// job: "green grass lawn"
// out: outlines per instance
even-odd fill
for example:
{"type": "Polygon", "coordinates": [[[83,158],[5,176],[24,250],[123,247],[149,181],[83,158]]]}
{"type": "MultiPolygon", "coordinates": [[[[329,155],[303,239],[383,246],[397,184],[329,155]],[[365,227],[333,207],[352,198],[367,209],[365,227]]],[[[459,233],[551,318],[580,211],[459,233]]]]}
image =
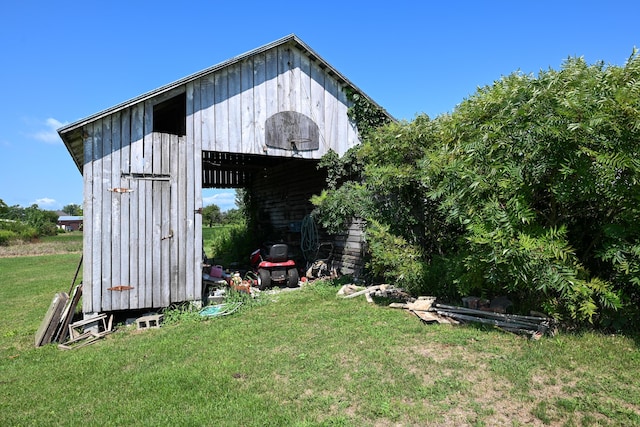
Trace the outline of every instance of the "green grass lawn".
{"type": "Polygon", "coordinates": [[[248,426],[393,426],[397,425],[552,426],[640,426],[640,352],[638,342],[632,338],[591,333],[563,334],[536,342],[488,328],[469,326],[422,325],[417,318],[403,311],[366,303],[364,298],[337,299],[337,287],[326,284],[312,284],[298,291],[262,296],[262,303],[247,307],[229,316],[200,322],[187,320],[151,330],[137,331],[123,327],[94,345],[71,351],[59,351],[55,345],[33,348],[34,335],[56,291],[68,291],[80,254],[0,258],[0,425],[193,426],[211,425],[248,426]]]}

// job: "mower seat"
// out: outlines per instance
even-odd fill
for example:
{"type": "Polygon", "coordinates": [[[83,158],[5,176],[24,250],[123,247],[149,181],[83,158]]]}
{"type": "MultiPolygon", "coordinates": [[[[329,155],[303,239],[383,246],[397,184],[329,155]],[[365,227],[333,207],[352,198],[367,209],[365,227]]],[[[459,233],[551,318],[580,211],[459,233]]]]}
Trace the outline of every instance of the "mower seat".
{"type": "Polygon", "coordinates": [[[285,244],[274,244],[269,248],[269,252],[266,257],[267,261],[274,262],[284,262],[288,260],[288,246],[285,244]]]}

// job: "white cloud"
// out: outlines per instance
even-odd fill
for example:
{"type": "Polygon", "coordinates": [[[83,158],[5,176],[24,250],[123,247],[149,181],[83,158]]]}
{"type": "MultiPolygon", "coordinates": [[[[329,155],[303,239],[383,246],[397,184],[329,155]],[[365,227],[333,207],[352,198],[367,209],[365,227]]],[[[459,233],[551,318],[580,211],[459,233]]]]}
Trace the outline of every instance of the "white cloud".
{"type": "Polygon", "coordinates": [[[218,206],[222,212],[226,211],[230,209],[236,208],[235,201],[235,190],[203,190],[203,207],[209,205],[214,204],[218,206]]]}
{"type": "Polygon", "coordinates": [[[49,207],[53,206],[57,204],[57,202],[55,199],[47,198],[39,198],[41,199],[37,199],[34,203],[38,205],[38,207],[43,208],[49,207]]]}
{"type": "Polygon", "coordinates": [[[39,123],[39,127],[43,127],[45,128],[37,132],[31,134],[32,137],[38,140],[42,141],[46,143],[57,143],[61,142],[60,138],[56,130],[68,123],[63,123],[53,118],[47,118],[43,123],[39,123]]]}

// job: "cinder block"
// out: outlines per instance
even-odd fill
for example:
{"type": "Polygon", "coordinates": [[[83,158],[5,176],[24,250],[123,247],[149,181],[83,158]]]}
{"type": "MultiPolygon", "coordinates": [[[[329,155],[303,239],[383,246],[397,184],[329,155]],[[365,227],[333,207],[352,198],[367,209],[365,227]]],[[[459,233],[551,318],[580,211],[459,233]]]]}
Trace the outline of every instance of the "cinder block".
{"type": "Polygon", "coordinates": [[[159,328],[161,320],[162,320],[163,316],[162,314],[158,314],[154,315],[149,315],[141,317],[136,319],[137,329],[159,328]]]}

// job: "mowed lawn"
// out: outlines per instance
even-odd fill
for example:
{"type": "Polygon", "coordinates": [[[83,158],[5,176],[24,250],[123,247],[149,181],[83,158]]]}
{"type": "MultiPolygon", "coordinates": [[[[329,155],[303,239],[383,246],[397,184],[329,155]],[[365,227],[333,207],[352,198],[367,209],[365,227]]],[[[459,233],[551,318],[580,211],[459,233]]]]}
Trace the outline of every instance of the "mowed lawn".
{"type": "Polygon", "coordinates": [[[49,426],[54,425],[141,426],[267,426],[467,426],[640,426],[640,352],[637,338],[594,333],[562,334],[533,341],[485,327],[426,325],[405,311],[367,303],[364,298],[342,299],[336,297],[337,287],[326,283],[308,285],[301,290],[261,296],[260,304],[249,305],[230,316],[198,322],[189,317],[158,329],[138,331],[119,325],[117,331],[93,345],[72,351],[60,351],[54,344],[34,349],[34,336],[55,292],[68,291],[81,254],[76,253],[0,258],[0,426],[49,426]]]}

